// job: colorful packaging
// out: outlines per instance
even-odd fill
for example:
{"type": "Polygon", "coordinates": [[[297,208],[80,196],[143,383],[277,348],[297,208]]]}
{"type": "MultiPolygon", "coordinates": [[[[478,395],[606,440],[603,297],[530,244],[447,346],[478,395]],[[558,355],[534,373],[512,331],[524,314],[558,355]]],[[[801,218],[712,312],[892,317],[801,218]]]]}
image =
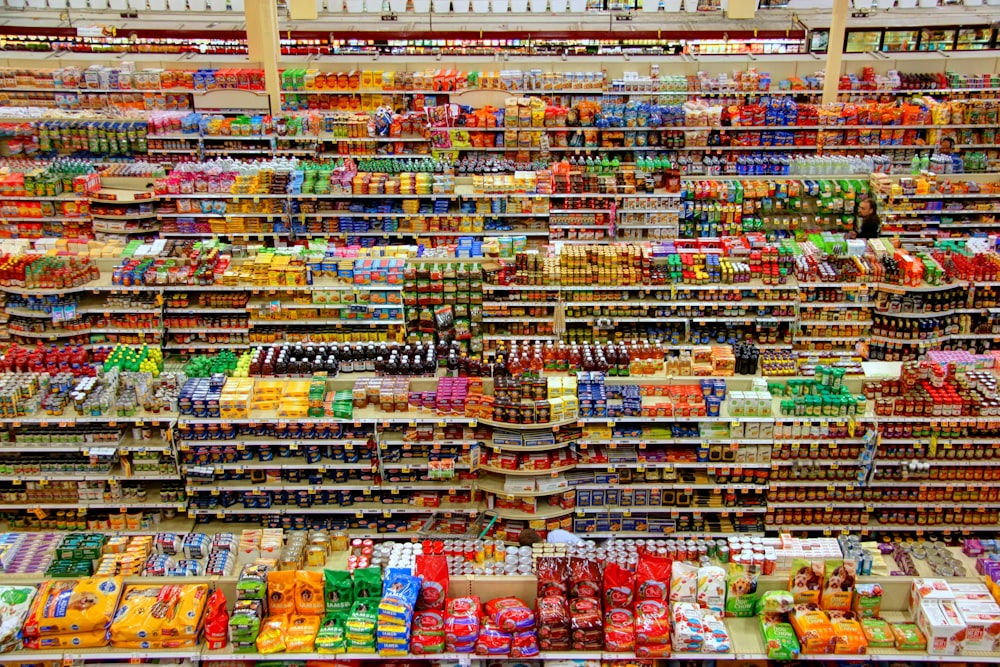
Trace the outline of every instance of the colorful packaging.
{"type": "Polygon", "coordinates": [[[755,570],[750,566],[739,563],[730,563],[727,579],[726,615],[733,617],[748,617],[753,615],[756,604],[757,575],[755,570]]]}
{"type": "MultiPolygon", "coordinates": [[[[705,630],[702,621],[700,608],[696,604],[685,602],[672,603],[673,632],[671,641],[673,650],[679,652],[701,652],[704,641],[705,630]]],[[[675,563],[674,571],[680,563],[675,563]]]]}
{"type": "Polygon", "coordinates": [[[285,616],[295,612],[296,594],[296,571],[292,570],[269,572],[267,577],[268,613],[272,616],[285,616]]]}
{"type": "Polygon", "coordinates": [[[635,616],[637,654],[639,646],[670,646],[671,629],[670,620],[671,616],[667,603],[656,600],[642,600],[636,603],[635,616]]]}
{"type": "Polygon", "coordinates": [[[794,597],[794,603],[808,603],[819,604],[825,573],[823,561],[813,561],[802,558],[794,558],[792,564],[788,589],[794,597]]]}
{"type": "Polygon", "coordinates": [[[858,618],[878,618],[881,614],[881,605],[883,590],[881,584],[856,584],[854,588],[854,594],[852,610],[858,618]]]}
{"type": "Polygon", "coordinates": [[[895,643],[895,638],[892,625],[887,621],[877,618],[862,618],[861,624],[866,640],[870,648],[892,648],[895,643]]]}
{"type": "Polygon", "coordinates": [[[644,553],[640,555],[637,567],[635,580],[636,586],[636,601],[644,601],[648,600],[664,602],[668,602],[669,596],[672,563],[671,559],[644,553]]]}
{"type": "Polygon", "coordinates": [[[758,614],[788,614],[794,609],[795,605],[793,595],[787,591],[765,591],[760,597],[756,605],[756,610],[758,614]]]}
{"type": "Polygon", "coordinates": [[[725,624],[721,615],[714,612],[703,612],[702,618],[705,634],[702,651],[708,653],[729,653],[732,649],[732,642],[725,624]]]}
{"type": "Polygon", "coordinates": [[[606,612],[604,624],[604,647],[607,652],[633,653],[635,649],[635,616],[631,610],[620,608],[614,608],[606,612]]]}
{"type": "Polygon", "coordinates": [[[825,576],[821,599],[821,607],[826,610],[834,610],[847,611],[851,609],[853,591],[856,581],[856,561],[852,559],[832,559],[825,562],[825,576]]]}
{"type": "Polygon", "coordinates": [[[82,637],[81,641],[94,642],[94,637],[89,634],[99,631],[103,634],[111,622],[123,590],[122,579],[118,577],[100,579],[96,578],[73,580],[53,580],[42,582],[27,617],[23,630],[25,636],[33,637],[72,633],[82,637]]]}
{"type": "Polygon", "coordinates": [[[569,597],[574,598],[587,598],[600,597],[602,580],[600,563],[593,560],[581,558],[570,558],[569,563],[569,597]]]}
{"type": "Polygon", "coordinates": [[[110,628],[111,643],[116,646],[122,642],[158,641],[167,639],[188,638],[197,638],[201,630],[201,623],[208,596],[208,586],[204,584],[158,586],[154,585],[128,586],[125,590],[120,604],[110,628]]]}
{"type": "Polygon", "coordinates": [[[320,572],[300,571],[295,572],[295,595],[294,602],[296,614],[301,615],[323,616],[325,612],[324,574],[320,572]]]}
{"type": "Polygon", "coordinates": [[[421,584],[416,606],[417,610],[427,610],[431,609],[444,610],[449,580],[447,558],[444,556],[420,555],[415,558],[416,572],[417,576],[421,578],[421,584]]]}
{"type": "Polygon", "coordinates": [[[354,603],[354,591],[350,573],[346,571],[338,571],[326,570],[324,574],[325,584],[324,588],[325,610],[327,616],[334,614],[346,614],[354,603]]]}
{"type": "Polygon", "coordinates": [[[698,569],[694,566],[688,563],[682,562],[676,562],[672,564],[671,575],[671,584],[669,601],[672,603],[697,603],[698,576],[698,569]]]}
{"type": "Polygon", "coordinates": [[[830,620],[834,631],[834,653],[846,655],[862,655],[867,653],[868,644],[863,629],[858,621],[852,618],[839,618],[830,620]]]}
{"type": "Polygon", "coordinates": [[[485,608],[487,616],[499,630],[509,633],[531,630],[535,628],[535,616],[531,609],[520,599],[512,597],[490,599],[485,608]]]}
{"type": "Polygon", "coordinates": [[[799,642],[794,627],[788,623],[780,622],[768,622],[763,615],[761,621],[761,630],[766,654],[768,659],[782,661],[797,659],[801,651],[799,642]]]}
{"type": "Polygon", "coordinates": [[[224,594],[218,587],[209,595],[206,605],[204,632],[206,645],[211,650],[218,650],[226,647],[229,622],[229,615],[227,609],[227,602],[224,594]]]}
{"type": "Polygon", "coordinates": [[[316,652],[323,654],[344,652],[346,648],[346,630],[345,626],[346,614],[330,614],[325,617],[320,625],[315,642],[316,652]]]}
{"type": "Polygon", "coordinates": [[[895,641],[895,649],[903,651],[925,651],[927,647],[927,643],[926,638],[915,623],[894,623],[891,627],[895,641]]]}
{"type": "Polygon", "coordinates": [[[22,645],[22,627],[31,607],[36,591],[35,587],[19,586],[0,586],[0,652],[6,652],[20,649],[22,645]]]}
{"type": "Polygon", "coordinates": [[[726,573],[723,568],[716,566],[705,566],[698,569],[697,592],[697,601],[700,607],[722,614],[725,610],[726,586],[726,573]]]}
{"type": "MultiPolygon", "coordinates": [[[[541,557],[536,561],[537,597],[541,598],[551,595],[567,596],[569,592],[569,568],[567,559],[563,557],[541,557]]],[[[614,564],[609,564],[605,569],[605,579],[606,581],[608,569],[614,564]]]]}
{"type": "Polygon", "coordinates": [[[832,653],[834,649],[834,630],[826,613],[810,604],[800,604],[795,607],[789,615],[789,619],[799,639],[802,654],[823,654],[832,653]]]}

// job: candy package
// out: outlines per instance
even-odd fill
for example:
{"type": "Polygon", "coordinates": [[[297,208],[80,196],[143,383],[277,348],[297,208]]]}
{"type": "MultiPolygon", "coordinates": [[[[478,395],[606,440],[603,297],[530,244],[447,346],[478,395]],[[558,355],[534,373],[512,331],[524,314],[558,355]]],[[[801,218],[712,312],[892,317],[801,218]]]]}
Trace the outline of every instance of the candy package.
{"type": "Polygon", "coordinates": [[[685,562],[676,562],[672,564],[671,572],[670,603],[697,603],[698,570],[695,566],[685,562]]]}
{"type": "Polygon", "coordinates": [[[541,557],[536,561],[537,597],[541,598],[551,595],[559,595],[564,596],[568,595],[569,589],[568,560],[564,557],[541,557]]]}
{"type": "Polygon", "coordinates": [[[605,609],[619,608],[630,609],[634,608],[635,594],[635,574],[613,562],[605,565],[603,576],[603,600],[605,609]]]}
{"type": "Polygon", "coordinates": [[[415,607],[419,610],[427,610],[431,609],[444,610],[449,579],[447,557],[438,555],[420,555],[415,558],[416,574],[421,580],[419,596],[415,607]]]}
{"type": "Polygon", "coordinates": [[[640,557],[637,565],[635,581],[636,585],[636,601],[652,600],[667,603],[669,596],[672,563],[671,559],[650,554],[644,552],[640,557]]]}
{"type": "Polygon", "coordinates": [[[697,592],[697,601],[700,607],[722,614],[725,610],[726,588],[726,574],[723,568],[716,566],[703,566],[698,569],[697,592]]]}
{"type": "Polygon", "coordinates": [[[794,558],[789,579],[789,591],[793,595],[795,603],[808,603],[819,604],[825,573],[823,561],[813,561],[803,558],[794,558]]]}

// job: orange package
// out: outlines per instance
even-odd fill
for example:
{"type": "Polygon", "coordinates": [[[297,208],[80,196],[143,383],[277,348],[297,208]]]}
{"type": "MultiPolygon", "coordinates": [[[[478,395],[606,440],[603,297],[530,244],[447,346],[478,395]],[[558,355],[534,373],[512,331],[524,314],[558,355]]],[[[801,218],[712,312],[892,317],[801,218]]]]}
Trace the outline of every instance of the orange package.
{"type": "Polygon", "coordinates": [[[790,621],[799,639],[802,654],[824,654],[833,652],[835,637],[834,629],[826,613],[818,609],[815,604],[798,604],[790,614],[790,621]]]}
{"type": "Polygon", "coordinates": [[[834,653],[846,655],[862,655],[867,653],[868,643],[860,623],[852,617],[832,618],[831,624],[835,633],[834,653]]]}

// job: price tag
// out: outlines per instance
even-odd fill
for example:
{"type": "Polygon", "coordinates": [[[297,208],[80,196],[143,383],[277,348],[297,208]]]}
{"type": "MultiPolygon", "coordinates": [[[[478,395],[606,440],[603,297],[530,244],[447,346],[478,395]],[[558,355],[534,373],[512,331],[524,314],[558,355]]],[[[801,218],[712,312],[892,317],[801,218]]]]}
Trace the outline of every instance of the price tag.
{"type": "Polygon", "coordinates": [[[356,511],[355,514],[355,518],[361,519],[364,515],[363,512],[359,511],[356,511]]]}

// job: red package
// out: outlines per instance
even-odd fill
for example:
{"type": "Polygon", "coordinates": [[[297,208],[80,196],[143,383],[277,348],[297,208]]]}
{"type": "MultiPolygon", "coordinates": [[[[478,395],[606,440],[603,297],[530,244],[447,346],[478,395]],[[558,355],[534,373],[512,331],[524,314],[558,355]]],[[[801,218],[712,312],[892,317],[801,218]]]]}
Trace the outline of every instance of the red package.
{"type": "Polygon", "coordinates": [[[599,562],[581,558],[571,558],[569,563],[570,577],[570,584],[569,593],[571,598],[592,598],[600,596],[601,588],[601,567],[599,562]]]}
{"type": "Polygon", "coordinates": [[[633,612],[627,609],[617,608],[608,611],[605,616],[604,635],[605,650],[613,652],[633,653],[635,648],[635,625],[633,612]]]}
{"type": "Polygon", "coordinates": [[[603,579],[604,607],[608,609],[618,608],[629,609],[634,608],[635,594],[635,574],[615,563],[608,563],[604,569],[603,579]]]}
{"type": "Polygon", "coordinates": [[[574,631],[574,638],[577,638],[577,631],[586,630],[598,630],[603,629],[603,618],[600,600],[596,598],[581,598],[570,601],[569,606],[571,625],[574,631]]]}
{"type": "Polygon", "coordinates": [[[457,645],[466,645],[471,646],[476,640],[480,631],[479,613],[480,609],[480,601],[478,597],[469,597],[449,599],[446,606],[445,631],[445,636],[448,652],[454,652],[457,645]]]}
{"type": "Polygon", "coordinates": [[[567,595],[568,591],[567,583],[568,579],[568,565],[566,557],[543,557],[538,559],[536,567],[537,585],[537,597],[542,598],[551,595],[567,595]]]}
{"type": "Polygon", "coordinates": [[[552,632],[559,628],[569,628],[570,620],[566,599],[561,596],[549,596],[536,599],[536,622],[538,626],[537,633],[539,637],[546,637],[551,636],[552,632]]]}
{"type": "Polygon", "coordinates": [[[516,633],[511,641],[510,656],[516,658],[528,658],[537,657],[539,653],[539,647],[536,635],[532,632],[516,633]]]}
{"type": "Polygon", "coordinates": [[[216,588],[209,596],[206,603],[204,634],[207,646],[212,649],[221,649],[227,646],[229,615],[227,611],[227,601],[221,589],[216,588]]]}
{"type": "Polygon", "coordinates": [[[486,605],[486,614],[496,625],[501,630],[509,633],[516,632],[522,632],[534,629],[535,625],[535,616],[529,607],[520,599],[513,597],[491,599],[486,605]]]}
{"type": "Polygon", "coordinates": [[[639,558],[635,577],[637,601],[652,600],[667,602],[669,597],[672,560],[668,558],[644,553],[639,558]]]}
{"type": "Polygon", "coordinates": [[[445,652],[446,644],[443,632],[440,634],[424,634],[414,631],[410,638],[409,647],[409,652],[416,655],[432,654],[436,654],[445,652]]]}
{"type": "Polygon", "coordinates": [[[482,626],[478,637],[475,644],[475,653],[478,655],[508,655],[511,649],[512,635],[501,630],[490,619],[486,619],[482,626]]]}
{"type": "Polygon", "coordinates": [[[646,600],[637,603],[635,611],[635,626],[637,647],[647,645],[670,645],[671,617],[667,604],[661,601],[653,600],[646,600]]]}
{"type": "Polygon", "coordinates": [[[442,555],[419,555],[415,557],[416,573],[421,579],[421,586],[416,605],[416,610],[444,609],[449,580],[447,557],[442,555]]]}
{"type": "Polygon", "coordinates": [[[669,643],[662,645],[638,645],[635,652],[637,657],[642,658],[669,658],[671,654],[671,647],[669,643]]]}

